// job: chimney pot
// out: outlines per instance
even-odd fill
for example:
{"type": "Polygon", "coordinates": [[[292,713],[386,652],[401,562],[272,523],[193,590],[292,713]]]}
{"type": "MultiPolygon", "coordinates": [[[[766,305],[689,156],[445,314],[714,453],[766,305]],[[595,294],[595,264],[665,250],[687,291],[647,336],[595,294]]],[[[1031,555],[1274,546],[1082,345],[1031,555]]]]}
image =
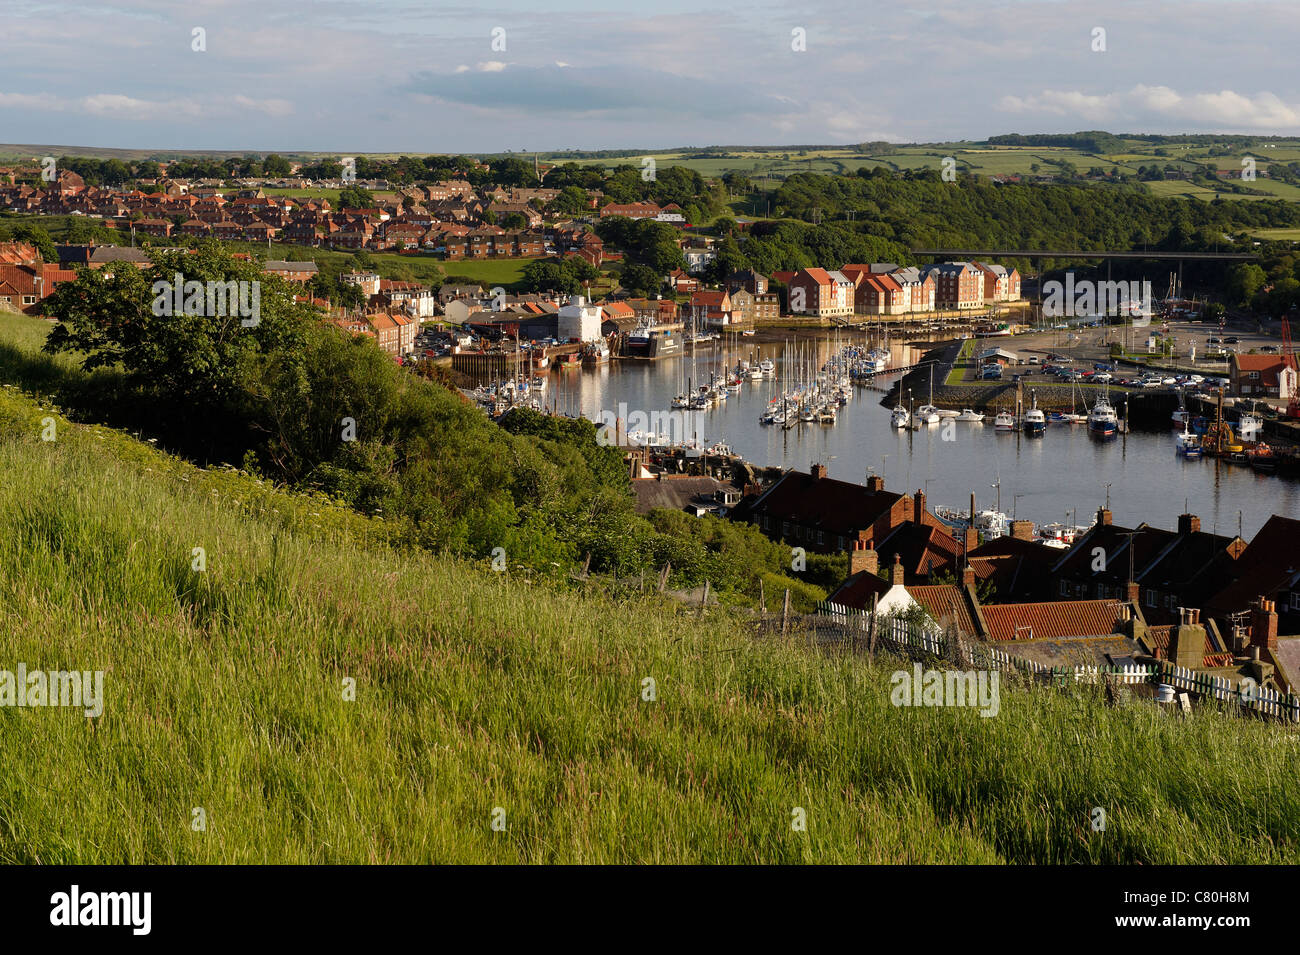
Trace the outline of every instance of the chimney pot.
{"type": "Polygon", "coordinates": [[[1111,525],[1112,521],[1112,513],[1108,508],[1102,507],[1097,511],[1097,523],[1100,525],[1111,525]]]}
{"type": "Polygon", "coordinates": [[[896,553],[894,559],[893,565],[891,567],[891,584],[896,585],[902,585],[904,582],[904,570],[901,561],[901,555],[896,553]]]}

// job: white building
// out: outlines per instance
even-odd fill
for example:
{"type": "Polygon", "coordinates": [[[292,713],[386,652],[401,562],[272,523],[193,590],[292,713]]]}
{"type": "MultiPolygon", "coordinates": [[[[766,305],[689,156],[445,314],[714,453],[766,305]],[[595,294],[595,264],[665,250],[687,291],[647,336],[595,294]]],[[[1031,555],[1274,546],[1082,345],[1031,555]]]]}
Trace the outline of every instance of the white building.
{"type": "Polygon", "coordinates": [[[602,311],[599,306],[587,304],[584,296],[572,296],[568,303],[559,309],[557,325],[557,336],[562,342],[574,339],[582,342],[595,341],[601,338],[602,311]]]}

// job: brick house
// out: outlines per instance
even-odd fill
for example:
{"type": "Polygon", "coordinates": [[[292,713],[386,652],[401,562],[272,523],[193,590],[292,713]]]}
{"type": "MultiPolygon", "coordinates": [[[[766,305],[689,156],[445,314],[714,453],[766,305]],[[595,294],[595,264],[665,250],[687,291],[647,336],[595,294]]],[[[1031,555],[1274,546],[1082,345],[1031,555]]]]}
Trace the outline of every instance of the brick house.
{"type": "Polygon", "coordinates": [[[1232,393],[1241,396],[1268,397],[1289,400],[1297,395],[1297,372],[1283,357],[1267,355],[1245,355],[1233,354],[1230,359],[1229,376],[1232,393]]]}
{"type": "Polygon", "coordinates": [[[942,309],[956,309],[961,310],[982,308],[984,303],[984,273],[971,262],[955,262],[929,266],[922,273],[933,277],[936,284],[936,307],[942,309]]]}
{"type": "Polygon", "coordinates": [[[796,314],[802,314],[820,317],[846,317],[853,314],[853,282],[841,272],[814,268],[800,270],[788,281],[789,312],[796,314]]]}

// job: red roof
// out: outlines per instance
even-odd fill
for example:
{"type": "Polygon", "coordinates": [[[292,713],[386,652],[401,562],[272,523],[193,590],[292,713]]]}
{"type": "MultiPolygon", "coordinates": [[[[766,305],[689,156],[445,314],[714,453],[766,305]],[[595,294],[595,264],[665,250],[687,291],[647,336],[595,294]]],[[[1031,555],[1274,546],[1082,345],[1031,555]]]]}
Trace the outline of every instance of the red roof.
{"type": "Polygon", "coordinates": [[[1013,604],[988,605],[980,607],[990,640],[999,641],[1105,636],[1122,632],[1121,604],[1112,599],[1013,604]]]}

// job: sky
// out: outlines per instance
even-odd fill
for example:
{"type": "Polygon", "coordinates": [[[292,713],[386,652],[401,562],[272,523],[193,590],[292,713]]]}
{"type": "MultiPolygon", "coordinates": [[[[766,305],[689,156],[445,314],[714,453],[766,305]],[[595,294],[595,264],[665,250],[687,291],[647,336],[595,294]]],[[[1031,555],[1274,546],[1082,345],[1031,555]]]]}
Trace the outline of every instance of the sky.
{"type": "Polygon", "coordinates": [[[1300,41],[1300,0],[911,0],[785,3],[664,0],[489,0],[445,3],[434,0],[0,0],[0,141],[126,148],[373,152],[478,152],[666,148],[678,146],[836,144],[978,140],[1001,133],[1069,132],[1088,129],[1158,133],[1221,132],[1300,136],[1300,72],[1292,63],[1300,41]]]}

